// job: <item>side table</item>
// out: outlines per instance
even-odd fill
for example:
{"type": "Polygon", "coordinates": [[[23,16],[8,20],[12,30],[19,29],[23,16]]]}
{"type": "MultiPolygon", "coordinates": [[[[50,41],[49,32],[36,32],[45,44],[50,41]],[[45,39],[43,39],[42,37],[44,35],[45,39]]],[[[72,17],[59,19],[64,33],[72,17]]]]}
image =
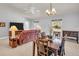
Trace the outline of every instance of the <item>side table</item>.
{"type": "Polygon", "coordinates": [[[9,46],[13,48],[16,48],[17,46],[17,38],[9,38],[9,46]]]}

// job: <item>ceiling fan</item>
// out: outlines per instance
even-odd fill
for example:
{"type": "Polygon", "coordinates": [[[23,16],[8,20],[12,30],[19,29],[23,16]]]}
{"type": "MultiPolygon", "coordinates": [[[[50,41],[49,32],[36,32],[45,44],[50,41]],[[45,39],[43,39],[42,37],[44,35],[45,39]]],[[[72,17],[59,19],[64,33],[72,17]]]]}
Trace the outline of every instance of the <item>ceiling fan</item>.
{"type": "Polygon", "coordinates": [[[40,10],[36,9],[35,7],[31,7],[30,10],[31,14],[36,15],[40,14],[40,10]]]}

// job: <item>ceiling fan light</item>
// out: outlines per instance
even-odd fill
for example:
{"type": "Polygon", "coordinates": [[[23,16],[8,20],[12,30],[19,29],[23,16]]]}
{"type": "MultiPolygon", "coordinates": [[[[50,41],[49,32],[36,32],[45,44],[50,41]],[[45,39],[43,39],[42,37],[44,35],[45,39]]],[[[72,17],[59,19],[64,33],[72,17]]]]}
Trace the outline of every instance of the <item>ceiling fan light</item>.
{"type": "Polygon", "coordinates": [[[46,14],[50,16],[51,15],[55,15],[56,13],[56,12],[55,8],[52,8],[52,4],[50,4],[50,9],[48,10],[47,8],[46,13],[46,14]]]}
{"type": "Polygon", "coordinates": [[[49,13],[49,10],[46,10],[46,13],[49,13]]]}
{"type": "Polygon", "coordinates": [[[55,8],[52,8],[52,11],[56,11],[55,8]]]}
{"type": "Polygon", "coordinates": [[[48,10],[46,10],[47,15],[51,15],[51,12],[48,10]]]}
{"type": "Polygon", "coordinates": [[[52,14],[55,15],[56,13],[56,12],[55,8],[52,8],[52,14]]]}

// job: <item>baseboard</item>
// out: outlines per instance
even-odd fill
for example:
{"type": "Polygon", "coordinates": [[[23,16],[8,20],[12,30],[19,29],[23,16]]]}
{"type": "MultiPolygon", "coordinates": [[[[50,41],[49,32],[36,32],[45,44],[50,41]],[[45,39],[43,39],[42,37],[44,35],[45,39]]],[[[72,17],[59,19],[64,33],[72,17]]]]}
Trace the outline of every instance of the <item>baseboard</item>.
{"type": "Polygon", "coordinates": [[[9,37],[7,36],[3,37],[0,37],[0,39],[9,39],[9,37]]]}

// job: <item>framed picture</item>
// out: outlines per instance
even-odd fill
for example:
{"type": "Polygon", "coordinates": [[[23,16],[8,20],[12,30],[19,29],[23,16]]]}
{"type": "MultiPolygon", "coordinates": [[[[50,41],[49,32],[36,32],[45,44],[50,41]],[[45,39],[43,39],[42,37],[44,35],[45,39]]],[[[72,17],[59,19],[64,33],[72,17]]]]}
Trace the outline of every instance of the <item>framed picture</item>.
{"type": "Polygon", "coordinates": [[[61,22],[59,21],[53,21],[52,23],[52,27],[56,29],[61,29],[61,22]]]}
{"type": "Polygon", "coordinates": [[[55,19],[57,20],[52,20],[52,28],[57,29],[61,29],[62,23],[62,19],[55,19]]]}
{"type": "Polygon", "coordinates": [[[5,22],[0,22],[0,27],[5,27],[5,22]]]}

